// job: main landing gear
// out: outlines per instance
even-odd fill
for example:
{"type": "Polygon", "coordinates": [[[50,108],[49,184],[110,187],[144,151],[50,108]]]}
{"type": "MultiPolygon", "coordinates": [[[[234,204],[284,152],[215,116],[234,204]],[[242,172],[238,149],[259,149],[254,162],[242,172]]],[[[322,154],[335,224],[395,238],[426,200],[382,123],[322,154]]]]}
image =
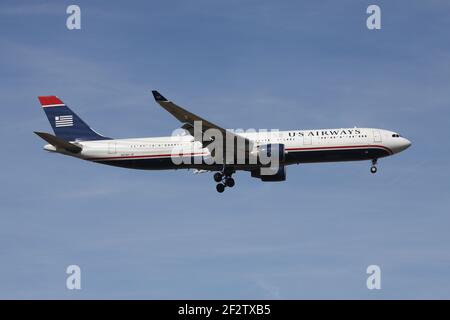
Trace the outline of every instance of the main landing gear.
{"type": "Polygon", "coordinates": [[[370,169],[370,171],[373,175],[374,174],[377,172],[377,159],[372,159],[372,165],[370,169]]]}
{"type": "Polygon", "coordinates": [[[234,178],[233,180],[232,175],[235,171],[231,168],[227,167],[221,172],[216,172],[213,177],[216,182],[219,182],[216,186],[216,190],[220,193],[224,192],[226,186],[232,188],[235,184],[234,178]]]}

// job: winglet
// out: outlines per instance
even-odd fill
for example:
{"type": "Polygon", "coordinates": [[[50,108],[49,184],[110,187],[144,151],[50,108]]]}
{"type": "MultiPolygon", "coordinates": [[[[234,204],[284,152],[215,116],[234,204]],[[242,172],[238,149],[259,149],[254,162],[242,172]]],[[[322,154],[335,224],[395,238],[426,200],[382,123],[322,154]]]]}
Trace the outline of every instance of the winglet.
{"type": "Polygon", "coordinates": [[[152,94],[153,94],[155,100],[158,101],[169,101],[157,91],[156,90],[152,90],[152,94]]]}

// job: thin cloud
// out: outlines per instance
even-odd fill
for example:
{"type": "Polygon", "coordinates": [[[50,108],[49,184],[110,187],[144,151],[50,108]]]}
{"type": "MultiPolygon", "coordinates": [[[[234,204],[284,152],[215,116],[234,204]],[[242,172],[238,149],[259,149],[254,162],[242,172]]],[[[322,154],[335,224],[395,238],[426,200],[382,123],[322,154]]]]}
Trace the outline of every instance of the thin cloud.
{"type": "Polygon", "coordinates": [[[45,15],[60,15],[65,14],[65,8],[64,4],[37,3],[30,3],[26,4],[5,4],[0,6],[0,15],[17,16],[25,16],[36,15],[40,16],[45,15]]]}

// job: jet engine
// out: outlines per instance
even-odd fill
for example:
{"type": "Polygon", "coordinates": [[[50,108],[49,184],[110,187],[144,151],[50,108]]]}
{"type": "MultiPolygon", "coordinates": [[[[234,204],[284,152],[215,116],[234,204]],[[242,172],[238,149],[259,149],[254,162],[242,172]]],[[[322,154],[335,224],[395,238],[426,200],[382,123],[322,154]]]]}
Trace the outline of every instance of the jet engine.
{"type": "Polygon", "coordinates": [[[257,147],[257,151],[258,163],[269,166],[272,164],[268,161],[274,162],[274,160],[277,167],[283,163],[284,163],[285,159],[285,145],[283,144],[268,144],[264,145],[261,145],[257,147]]]}
{"type": "Polygon", "coordinates": [[[268,182],[285,181],[286,179],[286,170],[285,166],[280,166],[277,168],[269,168],[271,167],[256,169],[251,171],[251,175],[252,177],[261,179],[261,181],[268,182]]]}

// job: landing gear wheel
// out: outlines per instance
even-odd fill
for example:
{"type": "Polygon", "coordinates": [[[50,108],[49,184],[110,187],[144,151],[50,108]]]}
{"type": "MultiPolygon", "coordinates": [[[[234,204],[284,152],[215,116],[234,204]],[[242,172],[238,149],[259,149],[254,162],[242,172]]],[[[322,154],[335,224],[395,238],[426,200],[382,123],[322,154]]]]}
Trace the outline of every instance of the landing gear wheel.
{"type": "Polygon", "coordinates": [[[226,178],[225,181],[225,185],[228,187],[233,187],[235,184],[235,182],[233,178],[229,177],[230,178],[226,178]]]}
{"type": "Polygon", "coordinates": [[[213,177],[215,182],[221,182],[223,177],[223,176],[220,172],[216,172],[213,177]]]}
{"type": "Polygon", "coordinates": [[[216,188],[217,192],[221,193],[224,192],[225,188],[225,185],[221,183],[220,183],[216,185],[216,188]]]}
{"type": "Polygon", "coordinates": [[[377,171],[377,167],[375,166],[373,166],[370,168],[370,172],[373,174],[375,174],[377,171]]]}

